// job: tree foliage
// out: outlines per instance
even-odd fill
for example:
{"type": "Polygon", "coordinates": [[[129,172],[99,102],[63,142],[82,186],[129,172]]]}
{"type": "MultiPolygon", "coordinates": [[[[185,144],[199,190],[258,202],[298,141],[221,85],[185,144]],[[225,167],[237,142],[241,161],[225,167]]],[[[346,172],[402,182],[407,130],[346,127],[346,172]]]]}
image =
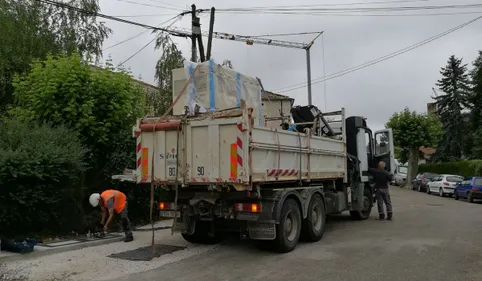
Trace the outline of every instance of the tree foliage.
{"type": "Polygon", "coordinates": [[[467,148],[463,145],[468,142],[467,135],[468,129],[467,124],[464,120],[464,116],[462,110],[470,107],[470,83],[467,71],[467,65],[462,63],[462,59],[459,59],[452,55],[449,59],[446,66],[441,68],[440,72],[442,77],[436,84],[443,93],[443,94],[435,98],[437,105],[437,113],[443,124],[444,134],[437,148],[435,158],[442,161],[456,161],[468,154],[467,148]]]}
{"type": "MultiPolygon", "coordinates": [[[[76,52],[87,59],[95,59],[102,55],[102,44],[111,31],[104,23],[97,22],[95,17],[67,9],[41,3],[34,0],[1,0],[0,5],[0,21],[2,40],[0,47],[0,113],[4,112],[7,106],[12,103],[13,85],[13,76],[29,71],[30,63],[35,59],[45,59],[48,54],[71,54],[76,52]]],[[[98,0],[70,0],[63,2],[81,9],[95,13],[99,11],[98,0]]]]}
{"type": "Polygon", "coordinates": [[[137,118],[143,116],[144,91],[133,83],[131,76],[122,69],[115,69],[109,63],[105,68],[95,67],[87,64],[76,54],[58,57],[49,56],[46,61],[38,61],[34,62],[29,73],[21,76],[17,76],[14,82],[16,105],[10,110],[10,114],[27,120],[38,120],[48,122],[54,126],[60,126],[64,125],[80,133],[83,143],[91,151],[85,158],[90,167],[90,173],[87,178],[91,185],[96,185],[94,180],[108,180],[113,173],[118,173],[128,166],[134,166],[135,156],[135,141],[131,136],[131,128],[137,118]]]}
{"type": "Polygon", "coordinates": [[[473,68],[470,72],[470,76],[471,80],[473,95],[472,93],[471,100],[473,107],[470,116],[470,127],[472,132],[473,140],[471,152],[471,158],[482,159],[482,51],[479,51],[478,57],[476,59],[473,63],[473,68]]]}
{"type": "Polygon", "coordinates": [[[82,200],[78,176],[85,168],[83,158],[86,151],[82,145],[76,132],[61,126],[52,128],[46,124],[39,124],[34,121],[27,122],[14,119],[0,123],[0,206],[0,226],[0,236],[12,236],[31,233],[54,231],[70,231],[83,222],[82,200]]]}
{"type": "Polygon", "coordinates": [[[419,114],[414,111],[410,111],[410,108],[405,108],[401,113],[394,113],[387,123],[385,127],[393,129],[394,145],[400,149],[400,159],[402,163],[405,163],[408,159],[410,149],[415,149],[418,151],[419,147],[423,146],[430,147],[436,145],[442,135],[442,125],[436,116],[430,115],[419,114]]]}
{"type": "Polygon", "coordinates": [[[432,146],[437,143],[442,133],[442,125],[436,116],[419,114],[406,108],[401,112],[393,114],[393,115],[385,126],[393,130],[394,145],[400,148],[400,159],[402,163],[408,162],[407,186],[411,186],[412,180],[415,176],[417,174],[418,162],[420,154],[419,148],[422,146],[432,146]]]}
{"type": "Polygon", "coordinates": [[[182,53],[171,39],[168,34],[163,33],[159,33],[156,42],[155,49],[161,49],[162,53],[156,65],[156,71],[155,76],[157,80],[157,84],[159,88],[159,92],[151,92],[147,94],[147,105],[154,109],[154,115],[159,116],[165,113],[165,112],[172,102],[172,70],[178,68],[182,68],[184,60],[182,53]]]}

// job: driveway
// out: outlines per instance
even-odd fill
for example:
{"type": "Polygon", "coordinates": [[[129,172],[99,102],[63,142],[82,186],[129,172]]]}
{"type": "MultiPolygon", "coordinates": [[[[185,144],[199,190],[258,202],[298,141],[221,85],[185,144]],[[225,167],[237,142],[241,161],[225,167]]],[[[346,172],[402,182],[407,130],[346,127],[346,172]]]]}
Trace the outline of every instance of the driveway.
{"type": "Polygon", "coordinates": [[[151,280],[207,280],[211,281],[224,280],[324,280],[336,281],[395,280],[406,281],[451,280],[482,280],[482,205],[456,201],[452,198],[442,198],[395,187],[391,187],[394,216],[394,221],[378,221],[376,208],[372,211],[371,218],[365,221],[351,221],[347,215],[333,217],[329,220],[325,234],[322,240],[316,243],[300,243],[293,253],[279,254],[261,251],[252,246],[251,242],[231,239],[210,251],[181,260],[149,271],[127,275],[115,281],[134,280],[138,281],[151,280]]]}

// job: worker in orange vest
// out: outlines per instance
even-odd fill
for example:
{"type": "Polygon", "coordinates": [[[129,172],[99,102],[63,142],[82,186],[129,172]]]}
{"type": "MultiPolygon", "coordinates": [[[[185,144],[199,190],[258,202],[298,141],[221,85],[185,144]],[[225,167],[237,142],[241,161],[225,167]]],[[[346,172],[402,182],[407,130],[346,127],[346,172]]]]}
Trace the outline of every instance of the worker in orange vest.
{"type": "Polygon", "coordinates": [[[102,212],[102,216],[101,223],[104,227],[104,231],[108,231],[108,226],[112,220],[114,213],[114,211],[120,215],[125,233],[125,238],[124,242],[129,242],[133,241],[133,236],[131,228],[131,224],[129,218],[128,218],[127,199],[125,194],[119,191],[115,190],[106,190],[100,194],[98,193],[94,193],[90,196],[89,201],[92,206],[96,207],[100,205],[102,212]],[[109,214],[107,219],[107,213],[109,214]]]}

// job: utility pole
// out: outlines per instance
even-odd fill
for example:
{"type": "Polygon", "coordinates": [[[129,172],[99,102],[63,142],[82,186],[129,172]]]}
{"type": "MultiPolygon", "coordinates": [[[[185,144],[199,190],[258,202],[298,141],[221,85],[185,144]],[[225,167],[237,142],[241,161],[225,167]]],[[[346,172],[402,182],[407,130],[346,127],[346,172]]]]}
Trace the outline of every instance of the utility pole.
{"type": "Polygon", "coordinates": [[[311,79],[311,68],[310,51],[311,46],[306,49],[307,68],[307,80],[308,98],[308,105],[312,105],[312,98],[311,79]]]}
{"type": "Polygon", "coordinates": [[[215,8],[213,7],[211,8],[210,21],[209,32],[208,39],[206,55],[206,60],[210,60],[211,58],[212,42],[213,36],[213,32],[215,16],[215,8]]]}
{"type": "MultiPolygon", "coordinates": [[[[191,55],[191,61],[193,62],[197,62],[197,58],[196,39],[196,29],[199,29],[199,26],[196,26],[196,5],[194,4],[192,4],[192,8],[191,12],[192,16],[192,23],[191,42],[192,46],[191,55]]],[[[199,25],[199,20],[198,23],[199,25]]]]}

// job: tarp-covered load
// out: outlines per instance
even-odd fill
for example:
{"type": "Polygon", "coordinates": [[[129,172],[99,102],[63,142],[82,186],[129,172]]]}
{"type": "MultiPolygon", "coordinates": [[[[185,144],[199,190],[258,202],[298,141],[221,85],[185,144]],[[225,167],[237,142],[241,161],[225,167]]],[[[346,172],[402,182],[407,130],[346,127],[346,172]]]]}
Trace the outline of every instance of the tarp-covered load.
{"type": "Polygon", "coordinates": [[[199,108],[199,112],[216,111],[240,107],[242,99],[245,101],[247,106],[253,108],[253,114],[258,125],[264,124],[262,110],[262,105],[261,88],[257,79],[240,73],[232,69],[217,64],[212,60],[200,63],[185,62],[184,69],[177,69],[173,70],[173,101],[178,96],[186,82],[194,71],[198,65],[199,67],[194,75],[185,94],[179,100],[174,109],[174,114],[183,114],[186,106],[190,114],[194,113],[197,105],[199,108]]]}

